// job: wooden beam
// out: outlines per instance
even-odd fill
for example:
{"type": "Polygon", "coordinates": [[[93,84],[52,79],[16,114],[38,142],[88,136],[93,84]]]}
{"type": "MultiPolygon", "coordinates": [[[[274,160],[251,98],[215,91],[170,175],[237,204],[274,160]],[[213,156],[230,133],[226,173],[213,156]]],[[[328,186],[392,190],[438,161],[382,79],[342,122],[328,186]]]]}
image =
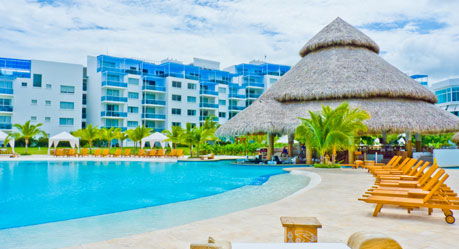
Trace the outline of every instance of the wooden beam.
{"type": "Polygon", "coordinates": [[[292,134],[290,135],[288,135],[288,155],[289,157],[293,157],[293,149],[294,139],[294,135],[292,134]]]}
{"type": "Polygon", "coordinates": [[[312,151],[310,147],[311,146],[307,146],[306,149],[306,164],[311,165],[312,165],[312,151]]]}
{"type": "Polygon", "coordinates": [[[268,146],[267,159],[270,160],[271,160],[274,153],[274,134],[270,133],[267,134],[268,138],[268,146]]]}

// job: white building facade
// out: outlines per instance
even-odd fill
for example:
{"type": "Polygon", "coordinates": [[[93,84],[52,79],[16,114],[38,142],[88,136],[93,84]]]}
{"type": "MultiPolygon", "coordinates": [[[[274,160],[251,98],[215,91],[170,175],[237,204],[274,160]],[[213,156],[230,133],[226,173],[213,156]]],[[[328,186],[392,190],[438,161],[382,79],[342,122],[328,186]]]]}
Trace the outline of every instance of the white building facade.
{"type": "Polygon", "coordinates": [[[447,80],[446,80],[435,83],[432,84],[430,88],[433,93],[438,97],[438,101],[437,105],[442,108],[449,112],[455,114],[453,115],[459,116],[459,78],[452,78],[447,80]]]}

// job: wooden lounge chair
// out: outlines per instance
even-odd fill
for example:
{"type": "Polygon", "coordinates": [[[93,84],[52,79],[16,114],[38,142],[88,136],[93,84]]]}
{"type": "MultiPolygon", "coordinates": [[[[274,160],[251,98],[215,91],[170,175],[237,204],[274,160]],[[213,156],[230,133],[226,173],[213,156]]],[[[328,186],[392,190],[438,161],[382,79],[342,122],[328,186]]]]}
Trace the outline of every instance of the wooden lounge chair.
{"type": "Polygon", "coordinates": [[[182,157],[184,156],[183,151],[183,149],[178,149],[177,152],[176,158],[177,156],[177,158],[182,157]]]}
{"type": "Polygon", "coordinates": [[[113,153],[113,157],[120,157],[122,153],[122,150],[120,149],[116,149],[114,155],[113,153]]]}
{"type": "Polygon", "coordinates": [[[69,149],[68,152],[69,153],[65,156],[69,157],[73,157],[76,156],[76,150],[74,149],[69,149]]]}
{"type": "Polygon", "coordinates": [[[106,157],[110,156],[109,149],[103,149],[102,151],[102,155],[100,156],[105,157],[106,157]]]}
{"type": "Polygon", "coordinates": [[[94,156],[96,157],[100,157],[101,155],[101,149],[98,148],[94,150],[94,156]]]}
{"type": "Polygon", "coordinates": [[[176,155],[176,149],[173,149],[170,151],[171,152],[166,155],[169,157],[175,157],[176,155]]]}
{"type": "Polygon", "coordinates": [[[206,155],[200,156],[201,161],[202,160],[206,160],[207,158],[207,160],[212,159],[214,159],[214,154],[212,153],[208,155],[206,155]]]}
{"type": "Polygon", "coordinates": [[[157,154],[157,150],[156,149],[152,149],[152,151],[151,149],[148,155],[150,157],[155,157],[157,154]]]}
{"type": "Polygon", "coordinates": [[[159,149],[156,156],[159,157],[164,157],[165,155],[165,150],[163,149],[159,149]]]}
{"type": "Polygon", "coordinates": [[[123,155],[125,157],[131,157],[131,149],[125,149],[123,155]]]}
{"type": "Polygon", "coordinates": [[[79,154],[78,155],[79,157],[83,157],[88,156],[89,150],[88,148],[83,148],[79,154]]]}
{"type": "Polygon", "coordinates": [[[140,149],[137,154],[136,156],[139,157],[143,157],[145,153],[145,150],[144,149],[140,149]]]}
{"type": "Polygon", "coordinates": [[[419,198],[419,193],[416,191],[408,191],[407,197],[376,196],[372,195],[367,197],[359,198],[359,200],[369,203],[373,203],[377,205],[376,206],[372,216],[377,216],[380,212],[384,204],[385,205],[394,205],[403,207],[408,209],[408,213],[412,208],[428,208],[430,214],[433,209],[437,208],[442,210],[445,216],[446,223],[452,224],[456,221],[451,210],[459,210],[459,200],[455,197],[445,196],[439,191],[448,177],[446,173],[435,185],[423,198],[419,198]]]}
{"type": "Polygon", "coordinates": [[[56,149],[55,157],[56,156],[57,157],[61,156],[62,158],[64,155],[64,150],[62,149],[56,149]]]}

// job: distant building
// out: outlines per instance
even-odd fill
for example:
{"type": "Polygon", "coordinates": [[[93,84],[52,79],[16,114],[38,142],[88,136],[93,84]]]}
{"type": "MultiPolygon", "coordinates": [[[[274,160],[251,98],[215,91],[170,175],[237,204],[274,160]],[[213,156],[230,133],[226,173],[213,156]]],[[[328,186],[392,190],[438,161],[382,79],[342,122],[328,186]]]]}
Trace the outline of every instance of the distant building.
{"type": "Polygon", "coordinates": [[[422,85],[428,87],[428,75],[411,75],[410,77],[417,81],[422,85]]]}
{"type": "Polygon", "coordinates": [[[453,78],[446,80],[442,81],[432,84],[430,88],[436,95],[438,97],[438,101],[437,105],[442,108],[452,113],[457,116],[459,116],[459,78],[453,78]]]}

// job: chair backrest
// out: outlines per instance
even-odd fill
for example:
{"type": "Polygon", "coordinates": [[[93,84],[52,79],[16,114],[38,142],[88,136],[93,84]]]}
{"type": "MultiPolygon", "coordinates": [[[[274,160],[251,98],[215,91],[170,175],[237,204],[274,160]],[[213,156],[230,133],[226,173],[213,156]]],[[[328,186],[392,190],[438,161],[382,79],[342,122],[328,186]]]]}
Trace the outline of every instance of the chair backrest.
{"type": "Polygon", "coordinates": [[[445,174],[437,183],[432,189],[425,197],[423,200],[425,202],[427,202],[433,195],[437,193],[437,192],[449,176],[448,174],[445,174]]]}
{"type": "Polygon", "coordinates": [[[64,150],[62,149],[57,149],[56,152],[56,156],[62,156],[64,154],[64,150]]]}
{"type": "Polygon", "coordinates": [[[399,156],[396,156],[392,157],[392,159],[385,165],[387,166],[391,166],[394,162],[399,156]]]}
{"type": "Polygon", "coordinates": [[[411,168],[407,174],[409,175],[413,175],[417,170],[418,168],[422,166],[423,161],[421,160],[419,160],[417,164],[412,168],[411,168]]]}
{"type": "Polygon", "coordinates": [[[411,159],[409,158],[405,158],[405,160],[402,160],[404,161],[397,166],[395,163],[394,168],[395,168],[399,170],[405,166],[411,159]]]}
{"type": "Polygon", "coordinates": [[[171,156],[175,156],[177,153],[176,149],[172,149],[170,154],[171,156]]]}
{"type": "Polygon", "coordinates": [[[161,150],[158,150],[157,156],[163,156],[164,154],[164,149],[159,149],[161,150]]]}
{"type": "Polygon", "coordinates": [[[81,155],[87,155],[89,150],[88,148],[83,148],[81,153],[83,154],[81,155]]]}
{"type": "Polygon", "coordinates": [[[151,149],[153,150],[150,150],[149,156],[156,156],[157,152],[157,150],[155,149],[151,149]]]}
{"type": "Polygon", "coordinates": [[[386,165],[393,168],[394,168],[399,164],[402,159],[402,157],[400,156],[396,156],[396,158],[392,163],[391,165],[386,165]]]}
{"type": "Polygon", "coordinates": [[[430,167],[419,180],[419,184],[421,185],[425,185],[424,184],[438,168],[438,166],[436,165],[434,165],[430,167]]]}
{"type": "Polygon", "coordinates": [[[183,149],[178,149],[177,151],[177,155],[178,157],[183,156],[183,149]]]}
{"type": "Polygon", "coordinates": [[[131,153],[131,149],[125,149],[124,154],[125,156],[129,156],[131,153]]]}
{"type": "Polygon", "coordinates": [[[138,153],[139,157],[140,156],[144,154],[144,149],[140,149],[138,153]]]}
{"type": "Polygon", "coordinates": [[[121,149],[116,149],[115,151],[115,155],[121,155],[122,151],[121,149]]]}
{"type": "Polygon", "coordinates": [[[75,149],[69,149],[69,151],[68,155],[73,155],[71,156],[75,155],[75,149]]]}
{"type": "Polygon", "coordinates": [[[102,155],[103,154],[104,155],[108,155],[109,153],[109,149],[103,149],[102,155]]]}
{"type": "Polygon", "coordinates": [[[101,153],[101,149],[95,149],[94,154],[95,155],[100,155],[101,153]]]}
{"type": "Polygon", "coordinates": [[[401,170],[404,173],[402,174],[407,174],[416,163],[417,161],[417,159],[412,159],[406,164],[404,164],[406,165],[402,167],[401,170]]]}
{"type": "Polygon", "coordinates": [[[424,171],[426,167],[430,164],[429,162],[425,162],[423,166],[418,170],[414,176],[417,178],[418,177],[422,174],[423,174],[424,171]]]}
{"type": "Polygon", "coordinates": [[[433,177],[429,179],[422,189],[426,191],[430,190],[438,181],[440,178],[445,172],[445,170],[443,169],[439,169],[433,177]]]}

